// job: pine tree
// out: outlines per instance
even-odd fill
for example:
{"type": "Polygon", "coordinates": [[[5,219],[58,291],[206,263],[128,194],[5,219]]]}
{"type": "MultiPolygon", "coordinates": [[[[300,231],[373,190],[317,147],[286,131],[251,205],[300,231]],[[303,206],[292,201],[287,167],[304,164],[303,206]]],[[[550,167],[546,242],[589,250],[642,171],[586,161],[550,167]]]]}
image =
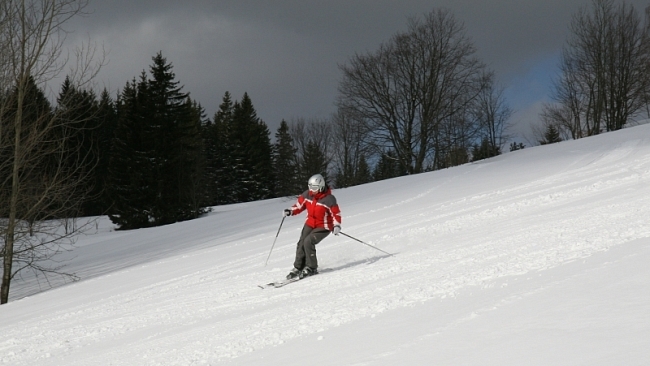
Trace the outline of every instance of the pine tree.
{"type": "Polygon", "coordinates": [[[556,126],[552,124],[548,124],[544,135],[544,140],[539,141],[542,145],[555,143],[560,142],[562,141],[559,130],[556,126]]]}
{"type": "Polygon", "coordinates": [[[336,187],[341,188],[353,186],[357,184],[357,177],[352,162],[346,158],[343,163],[342,166],[338,167],[336,173],[335,177],[336,187]]]}
{"type": "Polygon", "coordinates": [[[283,120],[275,135],[276,142],[274,148],[273,169],[275,176],[275,195],[279,197],[294,195],[300,193],[300,189],[297,181],[298,169],[296,161],[297,159],[296,153],[298,149],[293,146],[293,140],[289,132],[289,125],[283,120]]]}
{"type": "Polygon", "coordinates": [[[150,157],[153,153],[150,141],[150,130],[146,122],[145,106],[147,89],[146,75],[142,74],[139,83],[134,79],[125,85],[117,101],[117,124],[115,130],[109,164],[109,170],[110,182],[108,192],[111,201],[109,218],[122,229],[131,229],[151,226],[155,222],[154,205],[157,193],[152,184],[154,177],[153,166],[150,162],[150,157]]]}
{"type": "Polygon", "coordinates": [[[316,142],[310,139],[305,149],[304,155],[302,158],[302,162],[300,172],[301,174],[300,181],[307,182],[310,177],[315,174],[320,174],[324,177],[326,182],[329,182],[328,175],[328,163],[325,155],[321,150],[316,142]]]}
{"type": "MultiPolygon", "coordinates": [[[[46,217],[46,207],[42,207],[39,203],[39,194],[42,194],[42,187],[48,184],[40,184],[45,180],[49,180],[50,175],[55,171],[60,157],[57,153],[62,151],[56,144],[58,140],[54,134],[60,134],[60,130],[50,125],[54,120],[52,107],[44,93],[36,84],[34,79],[30,77],[26,88],[21,123],[23,140],[35,137],[42,142],[41,146],[30,145],[30,141],[20,141],[21,146],[30,146],[35,151],[24,151],[21,158],[29,164],[23,163],[20,176],[21,199],[25,201],[19,204],[17,215],[21,220],[27,220],[31,221],[46,217]],[[36,135],[44,132],[51,136],[44,138],[36,135]],[[28,213],[23,207],[30,208],[28,213]]],[[[10,214],[7,210],[9,197],[12,193],[12,170],[14,166],[16,136],[13,124],[17,111],[17,90],[13,90],[9,93],[3,95],[5,108],[0,116],[0,175],[0,204],[0,217],[5,218],[10,214]]]]}
{"type": "Polygon", "coordinates": [[[364,154],[360,154],[359,158],[355,165],[357,168],[353,170],[352,164],[346,164],[341,171],[340,167],[337,171],[335,180],[337,188],[343,188],[372,182],[374,179],[366,158],[364,154]]]}
{"type": "Polygon", "coordinates": [[[373,179],[376,181],[397,177],[405,174],[404,169],[400,169],[400,165],[395,152],[393,150],[389,150],[389,151],[383,154],[377,164],[373,173],[373,179]]]}
{"type": "Polygon", "coordinates": [[[472,161],[476,161],[481,160],[500,155],[501,153],[499,146],[494,146],[489,140],[488,138],[482,138],[480,145],[474,145],[472,149],[472,161]]]}
{"type": "Polygon", "coordinates": [[[233,116],[230,131],[230,139],[234,146],[232,153],[236,170],[235,174],[238,187],[237,197],[239,202],[246,202],[268,198],[272,196],[274,189],[274,177],[272,169],[272,147],[269,137],[270,133],[265,123],[258,118],[249,95],[245,93],[241,102],[235,102],[233,109],[233,116]]]}
{"type": "Polygon", "coordinates": [[[150,124],[153,129],[154,155],[152,155],[154,167],[157,186],[157,196],[155,218],[156,224],[166,224],[197,217],[204,212],[197,203],[201,194],[197,192],[197,175],[201,165],[203,151],[200,130],[200,120],[192,109],[192,102],[188,103],[189,94],[182,92],[182,88],[176,80],[172,65],[159,52],[153,59],[153,63],[150,68],[151,79],[148,83],[148,108],[152,116],[150,124]]]}
{"type": "Polygon", "coordinates": [[[100,215],[106,213],[106,206],[102,204],[102,191],[106,176],[106,153],[108,146],[100,146],[105,120],[105,116],[100,115],[100,105],[94,92],[85,90],[80,90],[73,86],[68,77],[62,85],[61,91],[57,99],[56,116],[66,128],[60,132],[70,137],[65,141],[69,146],[67,150],[76,152],[67,158],[70,166],[74,166],[80,176],[88,176],[89,179],[84,179],[82,192],[88,193],[86,197],[79,196],[83,201],[80,212],[75,214],[88,216],[93,215],[100,215]],[[99,176],[101,172],[103,176],[99,176]]]}
{"type": "Polygon", "coordinates": [[[213,123],[207,127],[206,131],[207,137],[207,174],[208,196],[212,205],[233,203],[237,202],[237,184],[235,172],[235,164],[233,154],[234,146],[232,142],[230,130],[232,126],[233,111],[234,105],[229,92],[226,92],[223,98],[218,111],[214,116],[213,123]]]}
{"type": "Polygon", "coordinates": [[[93,192],[92,197],[99,197],[96,199],[92,199],[90,203],[100,214],[106,214],[110,207],[110,200],[108,196],[109,189],[108,184],[110,178],[109,174],[109,165],[112,148],[112,138],[117,125],[117,112],[115,103],[105,88],[100,95],[97,116],[99,126],[96,132],[96,140],[98,155],[97,165],[95,169],[93,192]]]}
{"type": "Polygon", "coordinates": [[[372,174],[366,159],[365,155],[362,154],[359,159],[355,176],[355,185],[358,185],[368,183],[372,181],[372,174]]]}
{"type": "Polygon", "coordinates": [[[179,139],[181,133],[180,128],[183,119],[188,118],[189,113],[184,102],[189,95],[181,92],[181,88],[170,66],[159,52],[153,59],[153,63],[150,67],[150,73],[153,78],[148,83],[148,91],[147,108],[152,117],[148,122],[152,129],[151,139],[154,144],[151,159],[154,170],[154,179],[151,183],[155,186],[156,196],[154,217],[155,223],[166,224],[175,222],[177,214],[183,215],[176,210],[182,210],[181,198],[179,194],[181,189],[177,180],[181,172],[180,161],[181,147],[179,139]]]}
{"type": "Polygon", "coordinates": [[[180,150],[179,160],[181,163],[179,175],[179,181],[183,188],[180,192],[181,196],[181,200],[188,211],[184,214],[191,219],[209,210],[203,208],[207,205],[205,177],[204,173],[206,169],[205,146],[202,136],[202,128],[207,122],[204,108],[197,102],[188,97],[186,101],[186,107],[189,113],[188,118],[180,119],[180,134],[179,138],[180,150]]]}

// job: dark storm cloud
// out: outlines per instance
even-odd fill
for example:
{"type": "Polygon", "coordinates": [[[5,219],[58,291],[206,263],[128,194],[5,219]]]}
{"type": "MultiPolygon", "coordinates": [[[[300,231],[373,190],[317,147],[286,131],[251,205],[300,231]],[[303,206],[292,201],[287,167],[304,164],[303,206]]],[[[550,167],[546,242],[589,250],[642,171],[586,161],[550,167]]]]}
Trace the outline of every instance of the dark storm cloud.
{"type": "MultiPolygon", "coordinates": [[[[435,8],[448,8],[466,27],[467,33],[474,41],[479,57],[495,71],[516,113],[512,122],[526,124],[535,119],[542,101],[546,100],[550,91],[550,77],[554,75],[558,57],[567,35],[571,16],[589,1],[545,0],[444,0],[434,1],[414,0],[392,1],[383,0],[287,1],[234,0],[228,1],[97,1],[90,3],[90,15],[73,23],[78,35],[103,43],[109,52],[108,61],[98,79],[115,92],[150,65],[152,57],[159,51],[173,64],[177,77],[194,98],[204,106],[210,116],[215,112],[225,91],[230,91],[237,100],[248,91],[260,116],[274,132],[282,119],[324,117],[333,112],[339,77],[338,65],[346,63],[355,53],[371,52],[396,33],[406,29],[407,18],[424,14],[435,8]]],[[[632,1],[638,11],[647,5],[641,1],[632,1]]]]}

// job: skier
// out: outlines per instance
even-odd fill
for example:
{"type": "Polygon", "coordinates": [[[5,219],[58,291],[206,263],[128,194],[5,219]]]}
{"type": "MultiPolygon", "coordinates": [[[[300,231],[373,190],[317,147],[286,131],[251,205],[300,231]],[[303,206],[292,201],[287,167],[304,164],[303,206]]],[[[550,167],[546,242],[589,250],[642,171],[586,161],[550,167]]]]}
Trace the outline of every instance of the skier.
{"type": "Polygon", "coordinates": [[[305,277],[317,274],[317,270],[318,266],[315,246],[332,232],[336,235],[339,235],[341,228],[341,221],[340,210],[335,197],[333,196],[322,175],[316,173],[308,181],[308,189],[298,197],[297,202],[290,208],[285,209],[283,213],[287,216],[297,215],[306,209],[307,213],[306,221],[302,230],[300,238],[297,244],[294,267],[287,276],[287,280],[297,277],[301,279],[305,277]]]}

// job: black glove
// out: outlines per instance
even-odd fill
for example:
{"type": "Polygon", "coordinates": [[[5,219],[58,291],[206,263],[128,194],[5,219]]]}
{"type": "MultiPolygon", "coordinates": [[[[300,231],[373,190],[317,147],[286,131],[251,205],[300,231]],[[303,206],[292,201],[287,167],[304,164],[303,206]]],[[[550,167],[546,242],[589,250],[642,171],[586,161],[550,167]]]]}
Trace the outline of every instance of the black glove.
{"type": "Polygon", "coordinates": [[[292,215],[292,211],[289,209],[284,209],[283,214],[285,216],[290,216],[292,215]]]}

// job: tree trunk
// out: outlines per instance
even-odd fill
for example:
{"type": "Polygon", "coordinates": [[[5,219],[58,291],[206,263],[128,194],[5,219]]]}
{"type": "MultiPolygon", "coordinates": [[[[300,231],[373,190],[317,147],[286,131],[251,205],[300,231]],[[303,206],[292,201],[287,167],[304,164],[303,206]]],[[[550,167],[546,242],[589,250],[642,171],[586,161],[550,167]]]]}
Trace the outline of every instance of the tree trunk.
{"type": "Polygon", "coordinates": [[[14,156],[12,170],[12,182],[10,199],[9,216],[5,241],[5,245],[3,265],[3,273],[0,298],[0,304],[5,304],[8,302],[10,283],[12,278],[13,254],[15,235],[15,229],[17,218],[17,210],[19,191],[19,177],[22,153],[21,149],[22,121],[22,111],[24,97],[23,88],[18,88],[18,96],[16,114],[14,124],[15,137],[14,156]]]}

